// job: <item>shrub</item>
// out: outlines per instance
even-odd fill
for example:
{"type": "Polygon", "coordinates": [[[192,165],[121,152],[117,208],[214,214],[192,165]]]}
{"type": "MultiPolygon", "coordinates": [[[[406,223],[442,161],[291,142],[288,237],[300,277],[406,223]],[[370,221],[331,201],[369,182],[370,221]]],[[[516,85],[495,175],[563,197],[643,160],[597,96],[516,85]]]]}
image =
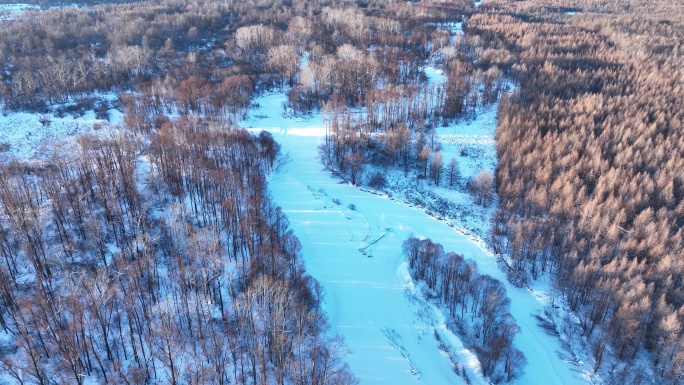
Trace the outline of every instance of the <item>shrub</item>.
{"type": "Polygon", "coordinates": [[[379,172],[377,172],[370,176],[368,183],[368,186],[375,189],[382,189],[386,186],[387,182],[386,178],[379,172]]]}

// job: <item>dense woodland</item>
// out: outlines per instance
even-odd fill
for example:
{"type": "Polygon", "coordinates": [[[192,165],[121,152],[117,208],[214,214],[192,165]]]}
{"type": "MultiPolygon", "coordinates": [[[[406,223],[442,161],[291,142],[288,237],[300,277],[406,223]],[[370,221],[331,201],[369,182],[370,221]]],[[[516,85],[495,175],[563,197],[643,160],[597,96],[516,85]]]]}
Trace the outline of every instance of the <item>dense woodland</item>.
{"type": "Polygon", "coordinates": [[[243,131],[212,128],[197,121],[185,120],[163,126],[152,138],[145,156],[139,142],[128,134],[112,140],[80,137],[81,153],[70,159],[50,159],[50,165],[36,166],[18,163],[3,165],[0,174],[2,229],[0,276],[0,328],[14,338],[12,346],[2,346],[0,368],[18,382],[43,384],[82,383],[89,377],[109,383],[226,384],[317,383],[349,384],[355,381],[341,361],[343,344],[327,335],[326,319],[320,312],[321,290],[307,274],[299,259],[299,242],[289,229],[287,220],[269,198],[264,180],[274,164],[279,147],[267,133],[255,137],[243,131]]]}
{"type": "Polygon", "coordinates": [[[506,52],[516,60],[497,62],[501,70],[520,81],[516,93],[502,101],[499,112],[497,189],[501,203],[493,221],[493,248],[511,258],[511,277],[521,285],[550,271],[565,306],[574,311],[579,320],[568,325],[583,337],[584,347],[592,353],[594,370],[607,374],[606,380],[613,383],[643,383],[649,380],[671,384],[684,382],[684,241],[684,175],[684,74],[683,70],[684,10],[681,3],[666,1],[644,2],[618,1],[531,1],[514,2],[488,1],[468,22],[468,32],[481,36],[488,49],[506,52]]]}
{"type": "MultiPolygon", "coordinates": [[[[354,383],[341,361],[343,343],[325,336],[326,322],[319,309],[321,291],[298,262],[298,244],[281,212],[269,201],[265,179],[277,160],[277,146],[269,135],[251,136],[234,128],[258,94],[274,89],[288,92],[287,114],[325,113],[328,132],[320,152],[322,163],[355,183],[383,187],[382,177],[363,176],[364,166],[400,168],[437,186],[458,184],[458,164],[442,157],[433,127],[474,116],[480,107],[499,101],[498,168],[494,179],[485,172],[467,183],[477,204],[491,204],[493,185],[501,202],[492,221],[491,247],[507,261],[510,280],[520,285],[551,274],[560,303],[577,318],[556,326],[561,333],[580,334],[596,370],[607,383],[684,382],[684,269],[682,227],[684,223],[683,9],[674,2],[527,0],[513,2],[487,0],[476,9],[472,1],[194,1],[161,0],[135,3],[109,2],[90,5],[28,11],[14,20],[0,20],[0,98],[2,110],[79,115],[90,109],[105,119],[111,103],[96,96],[102,92],[118,93],[117,107],[126,113],[119,139],[81,138],[78,156],[41,162],[6,162],[0,171],[0,285],[0,326],[14,341],[0,348],[3,369],[21,383],[82,382],[81,372],[107,382],[240,383],[354,383]],[[422,68],[428,64],[444,69],[445,84],[429,84],[422,68]],[[452,23],[464,21],[465,35],[451,31],[452,23]],[[509,81],[517,85],[514,94],[501,96],[509,81]]],[[[468,308],[475,323],[481,293],[473,283],[488,280],[474,275],[457,290],[440,275],[469,268],[468,262],[426,243],[440,258],[409,257],[415,274],[450,308],[456,326],[468,308]]],[[[492,381],[510,381],[522,360],[510,345],[516,324],[506,321],[512,335],[498,340],[498,356],[483,333],[460,331],[478,351],[492,381]]]]}

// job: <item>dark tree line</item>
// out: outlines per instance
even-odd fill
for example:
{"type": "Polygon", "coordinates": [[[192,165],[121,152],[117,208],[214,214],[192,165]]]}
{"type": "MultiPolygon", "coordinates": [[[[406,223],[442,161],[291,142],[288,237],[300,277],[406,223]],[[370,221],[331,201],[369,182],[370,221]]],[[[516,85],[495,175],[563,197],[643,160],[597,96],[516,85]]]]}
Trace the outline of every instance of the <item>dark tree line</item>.
{"type": "Polygon", "coordinates": [[[526,359],[522,352],[513,346],[513,338],[521,331],[509,311],[510,302],[503,284],[490,276],[479,274],[475,263],[471,260],[465,260],[463,256],[452,252],[445,253],[442,246],[429,240],[411,237],[402,244],[403,251],[408,260],[413,278],[425,282],[427,289],[442,302],[449,312],[450,318],[450,327],[458,333],[467,345],[475,352],[480,362],[483,374],[495,383],[510,382],[522,374],[526,359]]]}
{"type": "Polygon", "coordinates": [[[267,132],[254,136],[239,130],[227,130],[190,119],[166,123],[152,137],[148,149],[130,135],[110,140],[80,137],[80,154],[41,165],[13,162],[0,167],[0,328],[10,336],[10,343],[0,351],[0,366],[6,375],[23,384],[83,383],[89,378],[111,383],[229,384],[305,383],[316,384],[350,384],[356,381],[340,361],[345,349],[340,340],[327,336],[328,323],[320,311],[321,287],[307,275],[299,256],[300,245],[280,210],[271,201],[266,189],[266,178],[278,155],[279,147],[267,132]]]}

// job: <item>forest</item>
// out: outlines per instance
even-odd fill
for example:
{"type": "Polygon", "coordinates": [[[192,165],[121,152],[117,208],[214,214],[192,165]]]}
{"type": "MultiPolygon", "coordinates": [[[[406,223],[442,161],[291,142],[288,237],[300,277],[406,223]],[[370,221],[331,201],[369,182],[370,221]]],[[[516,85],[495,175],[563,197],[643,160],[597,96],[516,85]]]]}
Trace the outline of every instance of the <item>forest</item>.
{"type": "MultiPolygon", "coordinates": [[[[82,117],[89,109],[105,120],[111,107],[124,111],[124,124],[117,138],[79,137],[76,155],[32,160],[9,159],[0,166],[0,329],[11,338],[0,346],[0,368],[19,383],[85,383],[84,375],[107,383],[240,384],[332,383],[352,384],[357,381],[344,363],[345,343],[330,334],[321,306],[323,290],[306,272],[300,257],[301,247],[281,210],[269,199],[267,178],[283,158],[270,133],[251,134],[237,128],[258,95],[274,91],[287,92],[286,114],[303,117],[319,111],[326,116],[326,135],[318,153],[323,166],[351,183],[383,190],[386,182],[379,170],[403,170],[406,176],[433,186],[469,190],[475,205],[495,207],[487,242],[514,284],[523,288],[550,277],[558,305],[572,316],[553,325],[555,333],[581,336],[581,348],[591,356],[593,369],[606,384],[681,383],[684,379],[684,126],[684,6],[674,1],[569,0],[471,1],[264,1],[158,0],[141,2],[97,1],[71,6],[42,1],[16,18],[0,21],[0,109],[82,117]],[[498,106],[497,171],[461,181],[457,159],[444,159],[435,128],[475,117],[483,107],[498,106]],[[432,83],[425,74],[426,65],[442,69],[445,81],[432,83]],[[97,95],[114,92],[115,102],[97,95]],[[456,22],[464,33],[452,31],[456,22]]],[[[517,330],[499,281],[478,273],[471,263],[427,240],[411,238],[404,248],[413,273],[449,311],[452,325],[477,354],[491,382],[513,382],[526,358],[511,345],[517,330]],[[484,293],[499,302],[488,308],[484,293]]]]}
{"type": "Polygon", "coordinates": [[[88,377],[111,383],[225,384],[230,383],[354,383],[354,379],[340,360],[340,342],[326,336],[327,320],[320,313],[321,290],[299,261],[299,242],[289,229],[287,219],[271,202],[264,182],[278,155],[278,146],[268,134],[256,136],[237,130],[226,132],[191,119],[167,124],[152,136],[145,156],[137,138],[126,134],[109,142],[86,136],[78,139],[82,151],[69,159],[50,159],[50,165],[10,164],[2,166],[2,266],[0,270],[1,301],[0,327],[14,337],[13,346],[3,346],[0,368],[19,383],[83,383],[88,377]]]}
{"type": "Polygon", "coordinates": [[[676,2],[609,2],[525,1],[513,3],[493,2],[483,4],[481,12],[469,19],[469,30],[482,37],[488,49],[505,51],[516,59],[497,63],[502,70],[520,81],[515,94],[502,98],[497,135],[498,166],[495,184],[501,203],[492,220],[492,248],[510,257],[510,277],[521,285],[550,273],[564,304],[578,316],[578,322],[569,324],[593,356],[595,371],[603,370],[614,383],[642,383],[649,381],[677,384],[684,379],[684,349],[681,323],[684,319],[683,262],[684,187],[682,178],[683,132],[682,21],[682,5],[676,2]]]}

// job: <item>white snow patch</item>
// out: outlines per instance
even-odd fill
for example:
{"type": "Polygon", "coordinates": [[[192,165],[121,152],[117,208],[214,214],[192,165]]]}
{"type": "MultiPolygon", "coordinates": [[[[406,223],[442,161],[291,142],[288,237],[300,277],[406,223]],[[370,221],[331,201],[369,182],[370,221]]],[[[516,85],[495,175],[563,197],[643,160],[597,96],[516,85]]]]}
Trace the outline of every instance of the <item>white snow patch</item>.
{"type": "MultiPolygon", "coordinates": [[[[45,157],[54,154],[64,154],[74,149],[75,143],[73,139],[78,135],[91,134],[102,136],[110,135],[117,131],[117,127],[123,119],[123,113],[113,107],[109,109],[109,120],[97,119],[93,110],[88,111],[82,116],[65,115],[60,117],[55,114],[56,109],[54,107],[50,113],[8,112],[0,114],[0,146],[6,155],[26,160],[45,157]]],[[[118,98],[113,92],[94,96],[97,99],[103,99],[111,102],[118,98]]]]}
{"type": "Polygon", "coordinates": [[[29,4],[21,3],[15,3],[11,4],[0,4],[0,20],[12,20],[16,18],[16,16],[28,10],[36,10],[40,9],[38,6],[29,4]]]}
{"type": "Polygon", "coordinates": [[[442,84],[446,82],[446,75],[444,75],[443,70],[432,66],[427,66],[422,69],[427,77],[429,83],[434,84],[442,84]]]}

